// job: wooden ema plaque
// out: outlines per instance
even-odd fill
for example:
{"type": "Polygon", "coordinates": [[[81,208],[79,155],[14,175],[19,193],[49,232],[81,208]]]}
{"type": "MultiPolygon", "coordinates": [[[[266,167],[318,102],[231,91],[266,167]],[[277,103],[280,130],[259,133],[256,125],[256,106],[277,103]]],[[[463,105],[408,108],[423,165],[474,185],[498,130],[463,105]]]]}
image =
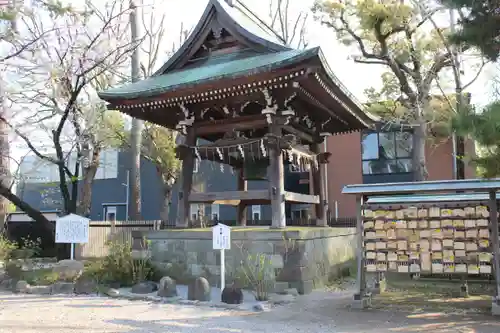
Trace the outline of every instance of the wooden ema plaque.
{"type": "Polygon", "coordinates": [[[399,209],[379,209],[372,207],[366,207],[363,212],[363,227],[364,247],[366,271],[371,272],[382,272],[389,271],[401,273],[454,274],[454,273],[471,275],[486,274],[492,274],[492,252],[490,248],[489,213],[488,207],[481,205],[449,209],[438,207],[407,207],[399,209]]]}

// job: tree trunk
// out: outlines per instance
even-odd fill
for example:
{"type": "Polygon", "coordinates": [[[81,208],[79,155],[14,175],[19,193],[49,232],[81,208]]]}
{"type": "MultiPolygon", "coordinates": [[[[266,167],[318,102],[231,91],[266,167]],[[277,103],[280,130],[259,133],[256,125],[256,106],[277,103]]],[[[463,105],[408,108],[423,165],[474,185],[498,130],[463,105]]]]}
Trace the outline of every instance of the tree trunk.
{"type": "Polygon", "coordinates": [[[12,202],[13,204],[24,212],[30,217],[38,223],[41,223],[47,230],[51,232],[50,234],[54,236],[54,227],[52,223],[39,211],[34,208],[14,194],[13,194],[9,188],[0,183],[0,195],[12,202]]]}
{"type": "MultiPolygon", "coordinates": [[[[140,170],[142,138],[143,121],[134,117],[132,120],[131,137],[131,188],[131,216],[132,220],[141,220],[141,205],[142,201],[141,196],[141,179],[140,170]]],[[[138,10],[135,1],[130,1],[130,6],[131,10],[130,15],[130,21],[131,37],[134,42],[139,42],[140,38],[139,35],[138,10]]],[[[136,82],[140,80],[140,48],[136,47],[133,51],[131,59],[131,76],[132,82],[136,82]]]]}
{"type": "Polygon", "coordinates": [[[78,205],[78,183],[80,175],[79,173],[80,165],[79,159],[78,158],[75,164],[74,174],[72,178],[71,179],[71,195],[70,212],[68,213],[77,213],[78,205]]]}
{"type": "Polygon", "coordinates": [[[414,178],[415,181],[423,181],[427,179],[428,175],[426,164],[426,148],[427,128],[427,124],[425,119],[423,110],[427,104],[423,103],[416,106],[416,126],[413,133],[413,156],[414,178]]]}
{"type": "Polygon", "coordinates": [[[82,216],[89,217],[91,212],[92,187],[99,166],[99,162],[101,149],[99,148],[94,148],[92,155],[87,161],[89,163],[84,163],[83,174],[83,182],[81,192],[81,198],[79,202],[79,212],[82,216]]]}
{"type": "MultiPolygon", "coordinates": [[[[10,176],[10,161],[9,157],[10,153],[8,136],[9,130],[4,121],[0,121],[0,180],[1,184],[7,188],[10,188],[12,184],[12,180],[10,176]]],[[[6,197],[0,197],[0,233],[2,232],[6,221],[7,213],[9,202],[6,197]]],[[[0,103],[0,113],[3,106],[0,103]]]]}
{"type": "Polygon", "coordinates": [[[163,187],[163,195],[162,206],[160,216],[163,223],[168,223],[169,219],[169,212],[171,203],[172,195],[172,186],[165,184],[163,187]]]}

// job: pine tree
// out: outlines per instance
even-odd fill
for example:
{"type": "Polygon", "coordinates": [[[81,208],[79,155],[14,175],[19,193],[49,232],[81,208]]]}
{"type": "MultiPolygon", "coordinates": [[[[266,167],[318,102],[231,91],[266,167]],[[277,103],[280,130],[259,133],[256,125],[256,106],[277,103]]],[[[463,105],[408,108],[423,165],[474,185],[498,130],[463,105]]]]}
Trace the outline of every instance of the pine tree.
{"type": "Polygon", "coordinates": [[[460,11],[461,15],[459,22],[462,28],[451,38],[455,43],[461,45],[466,45],[479,48],[487,59],[495,61],[499,58],[500,50],[500,0],[442,0],[443,4],[449,7],[460,11]]]}

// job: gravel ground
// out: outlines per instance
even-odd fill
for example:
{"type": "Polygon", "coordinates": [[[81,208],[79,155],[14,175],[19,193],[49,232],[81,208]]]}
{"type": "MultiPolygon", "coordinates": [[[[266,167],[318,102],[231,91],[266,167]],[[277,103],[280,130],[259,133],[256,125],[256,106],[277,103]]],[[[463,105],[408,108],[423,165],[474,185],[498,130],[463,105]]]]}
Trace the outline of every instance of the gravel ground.
{"type": "Polygon", "coordinates": [[[70,298],[28,295],[13,295],[9,293],[0,293],[0,333],[108,333],[112,332],[141,333],[169,332],[174,333],[228,333],[268,332],[273,333],[303,332],[354,333],[413,332],[446,333],[450,332],[475,333],[500,333],[500,320],[489,317],[440,316],[436,314],[429,314],[424,318],[416,318],[400,313],[369,310],[361,312],[348,309],[352,292],[317,292],[300,298],[295,303],[275,308],[268,312],[260,313],[238,312],[202,307],[161,304],[94,297],[74,297],[70,298]]]}

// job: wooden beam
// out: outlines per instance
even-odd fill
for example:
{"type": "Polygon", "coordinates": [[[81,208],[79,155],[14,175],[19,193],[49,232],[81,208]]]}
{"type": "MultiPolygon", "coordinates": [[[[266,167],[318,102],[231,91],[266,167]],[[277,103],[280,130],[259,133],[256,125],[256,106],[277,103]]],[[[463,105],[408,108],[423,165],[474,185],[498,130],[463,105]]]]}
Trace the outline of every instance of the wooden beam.
{"type": "Polygon", "coordinates": [[[268,190],[251,190],[249,191],[235,191],[217,192],[195,193],[191,193],[189,198],[189,202],[196,203],[207,203],[217,201],[233,201],[239,200],[243,201],[254,200],[270,200],[270,195],[268,190]]]}
{"type": "Polygon", "coordinates": [[[268,126],[265,118],[261,115],[253,115],[249,116],[243,116],[221,120],[209,121],[197,122],[193,124],[193,128],[198,136],[221,133],[236,131],[241,131],[245,130],[263,128],[268,126]]]}
{"type": "Polygon", "coordinates": [[[318,204],[320,203],[320,199],[318,195],[303,194],[299,193],[285,191],[285,201],[292,202],[304,203],[309,204],[318,204]]]}
{"type": "Polygon", "coordinates": [[[293,125],[287,125],[283,127],[283,130],[287,132],[288,133],[292,134],[308,143],[313,143],[316,141],[313,136],[305,132],[295,128],[293,125]]]}

